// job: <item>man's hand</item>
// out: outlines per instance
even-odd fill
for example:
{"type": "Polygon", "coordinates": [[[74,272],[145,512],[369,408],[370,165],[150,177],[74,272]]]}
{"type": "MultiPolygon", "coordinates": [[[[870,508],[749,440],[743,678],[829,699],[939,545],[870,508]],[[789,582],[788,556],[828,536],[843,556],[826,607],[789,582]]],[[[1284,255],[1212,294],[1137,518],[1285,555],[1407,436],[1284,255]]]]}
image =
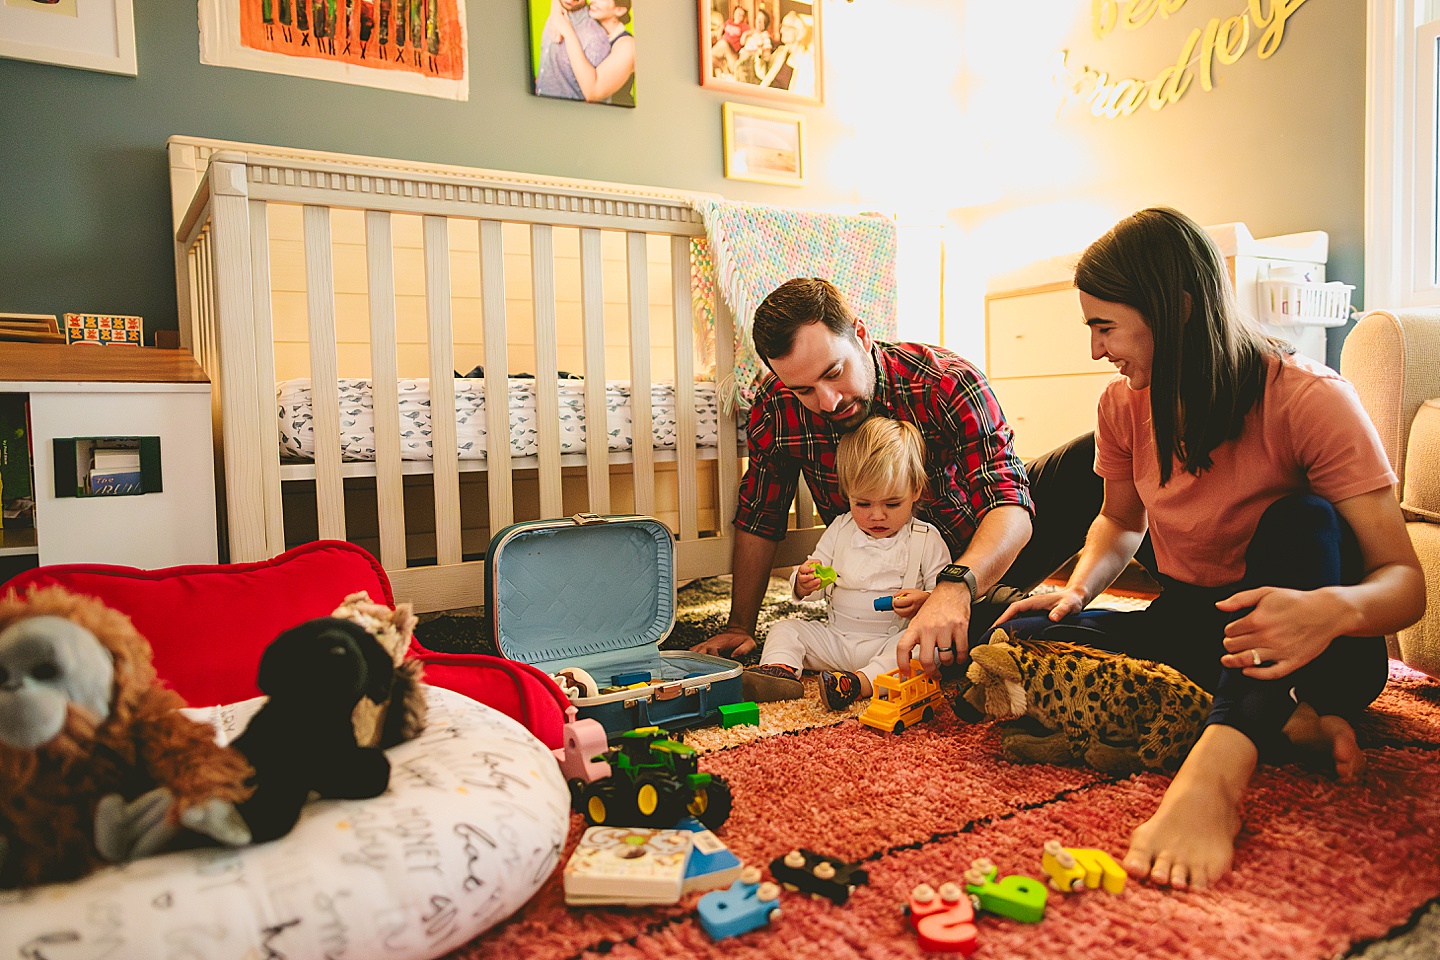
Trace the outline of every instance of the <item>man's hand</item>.
{"type": "Polygon", "coordinates": [[[938,584],[905,631],[897,647],[897,664],[903,676],[908,676],[910,660],[919,660],[925,673],[935,679],[939,678],[940,667],[962,662],[968,650],[968,631],[972,600],[968,587],[963,584],[946,582],[938,584]]]}
{"type": "Polygon", "coordinates": [[[711,655],[737,658],[755,650],[757,645],[755,639],[748,631],[735,627],[729,627],[721,632],[702,642],[691,647],[691,651],[711,655]]]}

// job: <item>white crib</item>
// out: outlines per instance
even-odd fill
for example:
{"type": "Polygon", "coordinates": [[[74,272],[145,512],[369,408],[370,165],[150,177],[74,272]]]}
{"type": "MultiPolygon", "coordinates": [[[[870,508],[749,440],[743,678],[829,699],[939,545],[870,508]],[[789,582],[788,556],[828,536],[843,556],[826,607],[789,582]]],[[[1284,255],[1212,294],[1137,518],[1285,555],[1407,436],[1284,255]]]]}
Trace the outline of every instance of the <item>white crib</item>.
{"type": "MultiPolygon", "coordinates": [[[[712,444],[697,442],[696,394],[725,393],[733,358],[733,322],[718,296],[698,301],[714,313],[714,332],[696,334],[691,242],[705,234],[699,216],[680,192],[181,137],[169,140],[181,338],[213,380],[223,553],[234,562],[268,558],[306,539],[349,539],[377,554],[401,598],[422,611],[471,607],[484,603],[480,559],[491,534],[518,519],[632,512],[660,517],[676,534],[678,580],[729,572],[734,505],[744,457],[743,432],[733,411],[717,417],[712,444]],[[455,406],[457,366],[484,365],[483,381],[457,381],[481,393],[485,411],[509,410],[517,371],[533,374],[522,390],[533,402],[532,454],[516,456],[507,429],[485,430],[481,455],[456,456],[456,420],[439,414],[428,417],[430,459],[402,459],[401,378],[427,383],[430,413],[455,406]],[[581,453],[561,425],[562,397],[588,411],[606,411],[607,381],[629,386],[627,450],[589,442],[581,453]],[[276,383],[309,377],[314,459],[282,461],[276,383]],[[359,460],[341,443],[341,381],[364,380],[366,447],[373,439],[373,460],[359,460]],[[643,385],[674,399],[661,411],[643,385]],[[566,369],[583,371],[584,381],[561,381],[566,369]]],[[[800,562],[819,536],[819,521],[803,483],[779,564],[800,562]]],[[[605,418],[589,416],[590,437],[605,418]]]]}

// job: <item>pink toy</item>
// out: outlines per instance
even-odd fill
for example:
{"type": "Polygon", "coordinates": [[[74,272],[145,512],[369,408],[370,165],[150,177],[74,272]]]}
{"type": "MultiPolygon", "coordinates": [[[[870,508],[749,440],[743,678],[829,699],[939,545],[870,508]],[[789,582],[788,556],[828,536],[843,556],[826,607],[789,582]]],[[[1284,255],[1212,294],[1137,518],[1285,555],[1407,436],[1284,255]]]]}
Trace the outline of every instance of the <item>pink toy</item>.
{"type": "Polygon", "coordinates": [[[576,797],[585,784],[612,776],[610,763],[595,759],[608,749],[608,741],[603,725],[595,719],[577,719],[578,709],[573,705],[566,707],[566,722],[562,729],[563,748],[553,750],[563,775],[570,786],[572,797],[576,797]]]}

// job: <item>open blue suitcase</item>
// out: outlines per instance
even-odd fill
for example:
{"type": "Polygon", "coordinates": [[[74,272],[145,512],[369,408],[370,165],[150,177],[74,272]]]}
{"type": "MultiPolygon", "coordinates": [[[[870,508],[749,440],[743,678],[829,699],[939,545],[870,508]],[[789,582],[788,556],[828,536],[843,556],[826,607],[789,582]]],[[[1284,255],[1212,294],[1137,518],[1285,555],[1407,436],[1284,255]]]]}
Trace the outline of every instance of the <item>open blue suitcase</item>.
{"type": "Polygon", "coordinates": [[[571,697],[580,717],[597,719],[612,739],[627,730],[653,725],[673,730],[718,719],[719,706],[741,700],[741,667],[733,660],[708,655],[658,650],[658,646],[673,630],[676,612],[673,536],[665,525],[650,517],[580,514],[572,518],[520,522],[494,534],[485,559],[486,607],[496,643],[503,656],[534,666],[552,675],[569,666],[587,671],[602,690],[620,675],[646,672],[652,679],[645,686],[571,697]]]}

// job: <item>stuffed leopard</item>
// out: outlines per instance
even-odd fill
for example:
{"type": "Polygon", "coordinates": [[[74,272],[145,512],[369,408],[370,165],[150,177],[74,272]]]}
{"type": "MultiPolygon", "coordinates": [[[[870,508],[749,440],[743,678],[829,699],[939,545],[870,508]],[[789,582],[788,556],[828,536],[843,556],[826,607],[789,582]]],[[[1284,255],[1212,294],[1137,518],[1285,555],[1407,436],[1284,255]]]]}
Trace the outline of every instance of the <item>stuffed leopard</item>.
{"type": "Polygon", "coordinates": [[[1011,756],[1023,762],[1083,763],[1107,773],[1125,775],[1146,770],[1174,773],[1197,738],[1212,701],[1211,695],[1170,666],[1116,655],[1074,644],[1049,641],[1018,641],[997,630],[989,643],[975,646],[956,702],[957,714],[967,715],[966,704],[990,719],[1031,718],[1045,728],[1037,734],[1019,723],[1002,727],[1002,744],[1011,756]]]}

